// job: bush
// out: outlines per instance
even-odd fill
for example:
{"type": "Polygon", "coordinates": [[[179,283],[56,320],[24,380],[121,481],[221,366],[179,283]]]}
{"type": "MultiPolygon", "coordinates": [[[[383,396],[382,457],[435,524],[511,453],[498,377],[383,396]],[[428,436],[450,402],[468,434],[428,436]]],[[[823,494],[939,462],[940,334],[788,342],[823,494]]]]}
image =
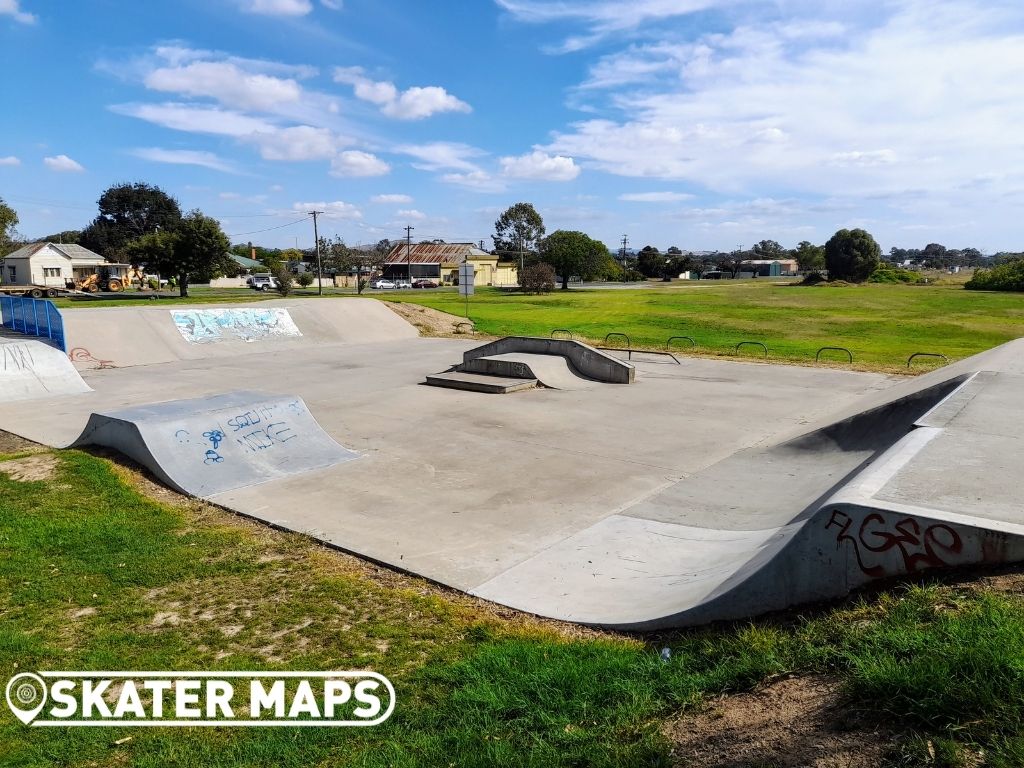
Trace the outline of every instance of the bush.
{"type": "Polygon", "coordinates": [[[524,267],[519,280],[522,292],[538,294],[552,291],[555,286],[555,273],[551,265],[544,263],[538,263],[524,267]]]}
{"type": "Polygon", "coordinates": [[[293,282],[293,276],[289,270],[284,268],[278,270],[274,276],[277,283],[277,290],[281,296],[288,296],[292,290],[293,282]]]}
{"type": "Polygon", "coordinates": [[[836,232],[825,246],[825,258],[830,280],[844,280],[856,283],[863,282],[868,279],[879,265],[881,253],[880,247],[871,235],[863,229],[843,229],[836,232]]]}
{"type": "Polygon", "coordinates": [[[314,278],[313,274],[307,271],[304,271],[298,274],[296,281],[301,288],[308,288],[314,282],[314,278]]]}
{"type": "Polygon", "coordinates": [[[978,270],[972,278],[964,285],[968,290],[1018,291],[1024,291],[1024,259],[1017,259],[988,269],[978,270]]]}
{"type": "Polygon", "coordinates": [[[801,285],[816,285],[825,281],[827,279],[819,272],[815,271],[806,275],[801,282],[801,285]]]}
{"type": "Polygon", "coordinates": [[[871,275],[868,279],[869,282],[894,284],[898,283],[911,284],[920,284],[925,282],[925,278],[916,272],[889,265],[883,264],[878,267],[871,275]]]}

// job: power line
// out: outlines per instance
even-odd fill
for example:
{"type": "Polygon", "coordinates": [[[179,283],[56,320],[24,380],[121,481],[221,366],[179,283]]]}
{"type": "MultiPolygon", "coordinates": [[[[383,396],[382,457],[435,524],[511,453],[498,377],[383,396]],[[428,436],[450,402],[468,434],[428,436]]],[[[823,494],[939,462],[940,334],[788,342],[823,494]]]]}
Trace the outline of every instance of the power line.
{"type": "Polygon", "coordinates": [[[249,231],[250,232],[234,233],[227,236],[231,238],[266,232],[290,226],[306,221],[307,220],[304,216],[303,218],[277,226],[259,230],[249,231]]]}

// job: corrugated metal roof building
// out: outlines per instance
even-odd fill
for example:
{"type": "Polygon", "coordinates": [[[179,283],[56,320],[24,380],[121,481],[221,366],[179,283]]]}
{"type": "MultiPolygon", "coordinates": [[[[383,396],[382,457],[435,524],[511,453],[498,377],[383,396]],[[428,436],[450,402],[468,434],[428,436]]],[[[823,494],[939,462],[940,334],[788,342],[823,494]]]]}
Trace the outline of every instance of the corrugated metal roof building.
{"type": "Polygon", "coordinates": [[[429,279],[448,284],[457,283],[459,265],[469,260],[475,267],[475,284],[479,286],[488,285],[514,285],[517,281],[517,270],[513,262],[500,263],[497,256],[482,250],[472,243],[429,243],[413,244],[407,248],[407,243],[396,243],[384,263],[383,277],[394,279],[429,279]]]}

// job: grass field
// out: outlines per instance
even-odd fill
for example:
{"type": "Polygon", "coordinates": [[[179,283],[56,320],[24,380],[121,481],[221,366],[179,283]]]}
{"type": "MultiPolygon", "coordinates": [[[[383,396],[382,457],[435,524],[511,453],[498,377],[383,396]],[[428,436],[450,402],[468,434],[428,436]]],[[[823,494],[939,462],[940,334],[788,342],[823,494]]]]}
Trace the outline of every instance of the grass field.
{"type": "MultiPolygon", "coordinates": [[[[919,351],[943,353],[952,360],[962,358],[1024,335],[1024,295],[967,291],[956,285],[913,286],[870,284],[847,287],[814,287],[750,280],[737,282],[701,283],[672,288],[556,291],[548,295],[524,296],[483,289],[470,299],[470,315],[479,331],[496,336],[514,334],[548,336],[554,328],[570,329],[576,337],[601,343],[609,332],[627,333],[635,347],[664,349],[669,336],[692,336],[701,352],[732,354],[737,343],[744,340],[761,341],[769,347],[771,358],[811,362],[821,346],[849,347],[859,368],[900,368],[911,354],[919,351]]],[[[406,292],[386,298],[421,304],[462,316],[466,304],[455,293],[406,292]]],[[[826,353],[824,359],[843,360],[846,356],[826,353]]],[[[760,350],[748,346],[746,354],[759,355],[760,350]]]]}
{"type": "Polygon", "coordinates": [[[390,677],[399,693],[397,711],[385,725],[367,729],[29,729],[3,709],[0,715],[0,764],[26,768],[48,766],[658,766],[675,764],[664,720],[700,708],[711,694],[748,690],[784,674],[823,673],[838,679],[860,722],[896,731],[882,743],[894,765],[974,765],[1019,766],[1024,757],[1024,605],[1013,589],[947,585],[913,587],[809,614],[646,638],[603,634],[536,621],[321,548],[302,536],[271,531],[206,505],[180,498],[107,461],[78,451],[0,454],[0,666],[6,674],[33,669],[373,669],[390,677]]]}

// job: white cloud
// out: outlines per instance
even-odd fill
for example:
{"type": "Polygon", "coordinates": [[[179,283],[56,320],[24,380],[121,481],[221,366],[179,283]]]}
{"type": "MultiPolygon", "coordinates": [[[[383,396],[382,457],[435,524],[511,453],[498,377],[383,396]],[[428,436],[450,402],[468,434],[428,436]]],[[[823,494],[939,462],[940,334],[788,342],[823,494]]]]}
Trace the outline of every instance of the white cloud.
{"type": "Polygon", "coordinates": [[[413,167],[423,170],[433,171],[440,170],[455,170],[472,172],[479,170],[478,166],[469,159],[486,155],[484,151],[466,144],[454,142],[434,142],[425,144],[413,145],[401,145],[396,147],[396,151],[416,158],[418,162],[412,163],[413,167]]]}
{"type": "Polygon", "coordinates": [[[242,11],[255,14],[277,16],[304,16],[312,11],[312,3],[308,0],[241,0],[239,6],[242,11]]]}
{"type": "Polygon", "coordinates": [[[349,220],[358,220],[362,218],[362,214],[359,208],[353,204],[342,201],[322,202],[298,202],[293,204],[292,209],[293,212],[306,212],[314,210],[323,211],[326,218],[349,220]]]}
{"type": "Polygon", "coordinates": [[[377,105],[385,115],[404,120],[418,120],[442,112],[460,112],[467,113],[472,111],[470,106],[438,86],[413,87],[401,92],[391,81],[376,81],[366,76],[361,67],[338,68],[334,70],[334,82],[352,85],[357,98],[377,105]]]}
{"type": "Polygon", "coordinates": [[[109,108],[115,113],[132,117],[179,131],[236,137],[243,137],[258,133],[272,133],[277,130],[274,125],[263,119],[249,116],[237,111],[222,109],[218,107],[194,105],[172,102],[157,104],[126,104],[114,105],[109,108]]]}
{"type": "Polygon", "coordinates": [[[482,170],[476,170],[464,173],[448,173],[441,176],[443,182],[476,190],[482,192],[501,192],[506,188],[504,183],[482,170]]]}
{"type": "Polygon", "coordinates": [[[18,166],[22,163],[18,157],[12,155],[13,156],[0,157],[0,166],[18,166]]]}
{"type": "Polygon", "coordinates": [[[617,198],[621,201],[649,203],[664,203],[681,201],[694,198],[692,194],[665,191],[663,192],[629,193],[622,194],[617,198]]]}
{"type": "Polygon", "coordinates": [[[390,171],[390,165],[370,153],[354,150],[340,152],[331,162],[331,175],[342,177],[363,177],[378,176],[386,174],[390,171]]]}
{"type": "Polygon", "coordinates": [[[427,218],[426,214],[416,209],[402,209],[396,211],[395,215],[396,217],[408,220],[416,220],[421,221],[427,218]]]}
{"type": "Polygon", "coordinates": [[[54,156],[45,157],[43,161],[46,166],[51,170],[58,172],[84,172],[84,167],[74,160],[64,154],[54,156]]]}
{"type": "Polygon", "coordinates": [[[347,140],[337,136],[328,129],[309,126],[294,126],[285,128],[267,127],[250,135],[245,138],[258,146],[261,157],[268,160],[281,161],[306,161],[332,158],[347,140]]]}
{"type": "Polygon", "coordinates": [[[413,202],[413,197],[405,194],[379,194],[371,197],[371,202],[379,204],[407,204],[413,202]]]}
{"type": "Polygon", "coordinates": [[[239,199],[243,196],[241,194],[233,192],[222,192],[218,194],[218,199],[228,200],[232,200],[239,199]]]}
{"type": "Polygon", "coordinates": [[[269,75],[249,72],[230,62],[224,61],[196,61],[181,66],[158,68],[149,73],[143,80],[147,88],[194,97],[211,97],[230,107],[251,110],[269,110],[277,108],[282,104],[298,102],[302,94],[302,88],[294,79],[274,77],[269,75]]]}
{"type": "MultiPolygon", "coordinates": [[[[964,179],[1024,164],[1024,148],[1016,137],[1024,116],[1016,85],[1024,80],[1024,8],[1016,3],[986,3],[979,0],[909,0],[893,4],[878,2],[858,20],[842,19],[850,29],[838,46],[836,19],[827,16],[844,10],[845,5],[800,6],[809,19],[771,23],[737,10],[738,24],[731,32],[710,34],[684,42],[662,39],[601,58],[574,99],[593,97],[606,116],[580,121],[557,133],[543,151],[568,155],[597,169],[624,176],[687,180],[729,194],[781,188],[814,195],[897,193],[912,186],[952,196],[964,179]]],[[[995,183],[993,192],[1006,191],[1010,182],[995,183]]]]}
{"type": "Polygon", "coordinates": [[[17,22],[24,24],[33,24],[38,20],[34,14],[21,10],[19,0],[0,0],[0,16],[9,15],[17,22]]]}
{"type": "Polygon", "coordinates": [[[223,172],[232,173],[238,172],[231,165],[213,153],[204,151],[163,149],[165,148],[140,148],[131,150],[130,154],[149,161],[169,164],[192,165],[203,167],[223,172]]]}
{"type": "Polygon", "coordinates": [[[343,4],[342,0],[320,0],[320,4],[327,9],[337,11],[343,9],[343,4]]]}
{"type": "Polygon", "coordinates": [[[557,155],[553,156],[538,150],[516,157],[500,157],[500,163],[506,176],[514,178],[554,181],[569,181],[574,179],[580,174],[580,169],[571,157],[557,155]]]}

